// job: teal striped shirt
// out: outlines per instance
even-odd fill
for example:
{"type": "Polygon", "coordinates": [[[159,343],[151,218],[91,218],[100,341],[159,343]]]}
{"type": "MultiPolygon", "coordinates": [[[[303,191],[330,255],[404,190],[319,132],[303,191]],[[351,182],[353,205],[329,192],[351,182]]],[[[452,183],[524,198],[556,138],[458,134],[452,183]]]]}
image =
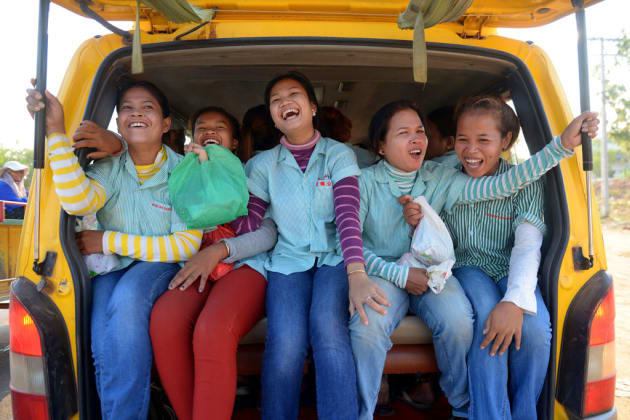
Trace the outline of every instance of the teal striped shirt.
{"type": "Polygon", "coordinates": [[[388,174],[392,179],[398,186],[402,194],[409,194],[411,191],[418,175],[418,171],[409,172],[405,172],[398,169],[394,167],[384,160],[384,165],[386,170],[388,174]]]}
{"type": "MultiPolygon", "coordinates": [[[[540,180],[529,185],[510,197],[474,203],[456,205],[450,213],[442,212],[441,216],[450,231],[454,243],[456,260],[454,267],[473,266],[478,267],[496,281],[508,275],[511,251],[514,244],[514,232],[517,226],[525,222],[532,224],[544,234],[546,230],[544,219],[544,193],[543,182],[540,180]]],[[[514,166],[500,158],[500,163],[495,175],[504,173],[514,166]]]]}
{"type": "MultiPolygon", "coordinates": [[[[394,180],[388,174],[384,166],[384,161],[380,161],[376,165],[363,169],[359,178],[361,207],[360,216],[362,226],[365,262],[368,275],[380,277],[392,282],[401,288],[405,287],[409,271],[408,267],[399,266],[395,263],[404,253],[409,252],[411,240],[408,225],[403,218],[402,207],[396,200],[402,193],[394,180]]],[[[411,192],[412,197],[423,195],[436,212],[452,212],[456,205],[498,199],[508,197],[535,181],[566,157],[571,156],[573,152],[563,147],[558,135],[547,146],[526,161],[516,166],[510,166],[506,172],[490,177],[472,178],[457,169],[429,161],[424,162],[418,173],[411,192]]]]}

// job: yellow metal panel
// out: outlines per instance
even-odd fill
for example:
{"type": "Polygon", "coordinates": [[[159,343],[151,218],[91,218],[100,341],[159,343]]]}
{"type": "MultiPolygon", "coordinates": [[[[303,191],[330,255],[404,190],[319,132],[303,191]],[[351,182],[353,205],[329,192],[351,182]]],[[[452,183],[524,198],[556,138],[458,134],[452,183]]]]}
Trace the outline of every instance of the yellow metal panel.
{"type": "MultiPolygon", "coordinates": [[[[405,10],[410,0],[239,0],[190,0],[191,3],[203,8],[215,8],[221,11],[232,11],[250,15],[260,15],[267,12],[290,13],[299,13],[319,15],[331,14],[346,15],[346,20],[353,20],[352,15],[380,15],[382,19],[389,20],[405,10]]],[[[475,0],[465,15],[471,17],[488,17],[484,25],[495,27],[530,27],[543,25],[575,12],[570,0],[475,0]]],[[[135,21],[136,0],[95,0],[90,4],[90,8],[106,19],[135,21]]],[[[78,14],[83,14],[75,0],[52,0],[56,3],[78,14]]],[[[142,6],[141,10],[142,18],[152,20],[159,14],[142,6]]],[[[602,0],[586,0],[584,5],[589,6],[602,0]]]]}
{"type": "Polygon", "coordinates": [[[20,235],[22,223],[21,221],[16,221],[8,220],[0,224],[0,279],[15,278],[15,269],[19,247],[20,235]]]}

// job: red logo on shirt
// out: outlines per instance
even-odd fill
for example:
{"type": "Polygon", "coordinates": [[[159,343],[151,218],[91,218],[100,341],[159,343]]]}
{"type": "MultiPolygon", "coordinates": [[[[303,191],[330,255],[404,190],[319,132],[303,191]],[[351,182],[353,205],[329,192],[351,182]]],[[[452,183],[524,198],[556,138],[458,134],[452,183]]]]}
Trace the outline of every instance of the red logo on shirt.
{"type": "Polygon", "coordinates": [[[157,203],[151,203],[151,206],[167,211],[172,211],[172,209],[171,207],[167,207],[163,205],[161,205],[157,203]]]}
{"type": "Polygon", "coordinates": [[[329,177],[329,175],[325,175],[322,177],[318,177],[316,184],[316,186],[332,186],[332,183],[329,177]]]}
{"type": "Polygon", "coordinates": [[[513,217],[508,217],[496,215],[488,213],[485,214],[487,215],[485,216],[490,217],[503,220],[511,220],[512,218],[513,217]]]}

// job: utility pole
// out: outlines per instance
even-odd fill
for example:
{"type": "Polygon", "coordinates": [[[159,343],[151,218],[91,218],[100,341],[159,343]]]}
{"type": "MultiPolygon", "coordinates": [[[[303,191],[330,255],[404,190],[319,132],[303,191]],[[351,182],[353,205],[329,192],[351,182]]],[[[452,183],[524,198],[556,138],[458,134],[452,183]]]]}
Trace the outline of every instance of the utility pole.
{"type": "Polygon", "coordinates": [[[598,37],[600,38],[589,38],[590,41],[600,41],[600,57],[601,75],[602,89],[601,93],[602,99],[602,103],[600,115],[601,122],[600,159],[600,170],[601,174],[600,193],[601,209],[600,213],[601,217],[608,217],[610,212],[609,197],[608,157],[607,136],[606,94],[606,81],[605,52],[604,45],[605,41],[612,41],[616,42],[620,39],[598,37]]]}
{"type": "Polygon", "coordinates": [[[602,126],[602,134],[600,144],[601,181],[600,188],[601,212],[601,216],[605,218],[609,216],[610,211],[609,200],[608,175],[608,159],[607,136],[606,98],[606,74],[604,48],[604,38],[602,37],[600,41],[602,84],[602,106],[601,110],[602,126]]]}

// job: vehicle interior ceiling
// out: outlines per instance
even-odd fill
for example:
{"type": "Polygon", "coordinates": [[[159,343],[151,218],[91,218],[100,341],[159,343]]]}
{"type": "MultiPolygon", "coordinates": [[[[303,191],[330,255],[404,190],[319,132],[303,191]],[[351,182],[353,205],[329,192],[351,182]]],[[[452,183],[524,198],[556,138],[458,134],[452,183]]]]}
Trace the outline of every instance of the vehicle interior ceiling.
{"type": "MultiPolygon", "coordinates": [[[[335,106],[352,121],[352,143],[359,144],[366,139],[370,118],[384,104],[399,99],[412,99],[418,103],[426,114],[442,106],[455,105],[462,96],[485,93],[495,93],[512,100],[523,127],[522,133],[532,154],[545,145],[545,117],[536,110],[536,103],[526,85],[529,76],[519,74],[519,69],[514,61],[498,55],[477,53],[460,49],[437,48],[428,50],[428,83],[422,85],[413,81],[411,48],[407,45],[285,45],[210,46],[206,44],[197,48],[144,48],[144,73],[141,77],[129,75],[131,60],[129,55],[122,55],[111,63],[99,98],[107,97],[107,107],[95,106],[95,121],[107,125],[111,117],[115,87],[121,78],[145,79],[155,83],[168,97],[175,126],[188,127],[188,117],[198,109],[210,105],[221,106],[241,121],[247,109],[264,102],[264,90],[267,82],[277,75],[292,70],[303,72],[314,84],[320,106],[335,106]]],[[[547,191],[547,209],[563,207],[554,203],[559,197],[547,191]]],[[[547,220],[558,221],[558,215],[551,217],[547,220]]]]}
{"type": "MultiPolygon", "coordinates": [[[[503,94],[508,91],[505,74],[515,71],[512,63],[495,58],[474,56],[451,52],[430,52],[428,58],[428,84],[413,83],[411,50],[407,48],[327,46],[266,46],[258,47],[220,47],[164,51],[144,54],[145,73],[140,78],[152,81],[167,94],[176,125],[187,127],[187,118],[196,110],[210,105],[221,106],[240,120],[248,109],[264,102],[264,90],[267,82],[277,75],[292,70],[303,72],[313,82],[320,106],[335,106],[352,121],[352,143],[361,143],[367,136],[367,130],[371,116],[384,104],[402,98],[415,100],[426,114],[444,105],[454,105],[461,96],[490,91],[503,94]]],[[[125,57],[116,61],[112,67],[118,69],[117,74],[127,74],[131,59],[125,57]]]]}

